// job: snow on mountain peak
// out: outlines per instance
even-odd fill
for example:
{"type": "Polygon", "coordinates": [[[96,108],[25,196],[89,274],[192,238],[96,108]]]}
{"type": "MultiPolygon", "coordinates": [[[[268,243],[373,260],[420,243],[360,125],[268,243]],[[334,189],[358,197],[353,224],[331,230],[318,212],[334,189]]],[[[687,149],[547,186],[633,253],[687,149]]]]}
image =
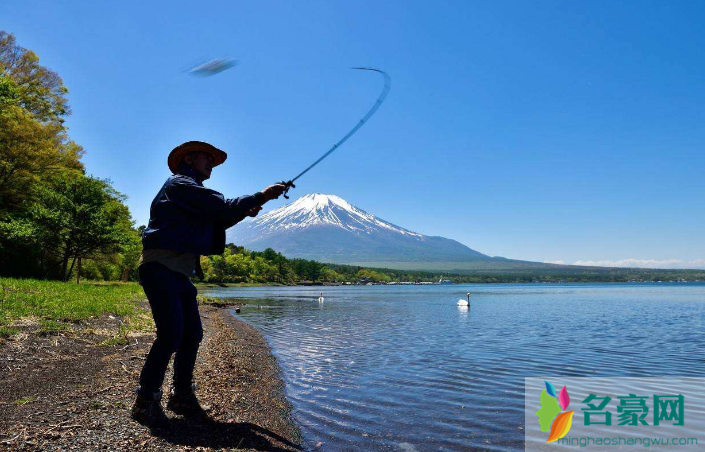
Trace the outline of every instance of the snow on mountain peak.
{"type": "Polygon", "coordinates": [[[236,243],[249,249],[261,251],[271,247],[287,257],[311,259],[321,262],[342,263],[357,265],[366,262],[377,265],[382,262],[418,264],[422,262],[440,262],[455,266],[457,262],[490,260],[492,259],[455,241],[441,237],[425,236],[399,227],[364,211],[335,195],[312,193],[303,196],[281,207],[244,222],[227,231],[226,243],[236,243]]]}
{"type": "Polygon", "coordinates": [[[419,238],[423,236],[387,222],[352,205],[338,196],[326,194],[314,193],[305,195],[282,207],[266,213],[254,219],[248,227],[253,227],[259,229],[261,233],[273,232],[277,230],[296,229],[304,229],[312,226],[329,225],[336,226],[352,232],[361,232],[369,234],[375,231],[385,230],[419,238]]]}
{"type": "Polygon", "coordinates": [[[305,195],[296,200],[292,205],[298,209],[317,210],[321,210],[327,207],[332,206],[340,207],[346,210],[351,210],[355,208],[343,199],[335,195],[330,195],[324,194],[314,193],[305,195]]]}

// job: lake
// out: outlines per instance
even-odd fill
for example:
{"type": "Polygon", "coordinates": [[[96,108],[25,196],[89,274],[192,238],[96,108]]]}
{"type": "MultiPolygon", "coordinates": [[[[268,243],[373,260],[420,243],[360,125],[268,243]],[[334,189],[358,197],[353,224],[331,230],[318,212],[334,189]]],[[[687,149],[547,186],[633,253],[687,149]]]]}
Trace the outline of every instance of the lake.
{"type": "Polygon", "coordinates": [[[638,283],[632,284],[543,284],[227,288],[203,290],[202,295],[241,299],[248,303],[237,317],[258,328],[266,337],[282,369],[288,396],[308,450],[345,451],[451,451],[472,450],[520,451],[524,449],[524,378],[542,376],[705,377],[703,327],[705,316],[705,283],[638,283]],[[468,291],[472,294],[470,309],[455,305],[468,291]],[[317,302],[321,291],[326,300],[317,302]]]}

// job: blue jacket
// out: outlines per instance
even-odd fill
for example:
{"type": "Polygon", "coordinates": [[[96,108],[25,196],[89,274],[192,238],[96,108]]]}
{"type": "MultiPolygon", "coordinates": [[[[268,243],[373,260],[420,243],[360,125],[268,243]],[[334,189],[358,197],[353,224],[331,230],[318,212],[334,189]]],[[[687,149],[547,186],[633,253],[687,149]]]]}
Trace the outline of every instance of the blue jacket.
{"type": "Polygon", "coordinates": [[[198,174],[188,166],[180,166],[179,170],[181,174],[175,174],[169,177],[152,202],[150,210],[150,219],[142,237],[143,249],[165,249],[192,253],[200,255],[223,254],[225,246],[225,230],[243,220],[250,209],[261,206],[266,202],[262,193],[227,200],[221,193],[204,187],[198,174]]]}

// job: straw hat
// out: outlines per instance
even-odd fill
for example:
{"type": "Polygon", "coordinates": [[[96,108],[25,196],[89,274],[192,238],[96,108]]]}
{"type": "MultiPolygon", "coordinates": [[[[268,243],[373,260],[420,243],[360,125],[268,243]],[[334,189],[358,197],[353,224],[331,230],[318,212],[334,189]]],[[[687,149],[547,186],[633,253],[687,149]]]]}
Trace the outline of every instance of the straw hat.
{"type": "Polygon", "coordinates": [[[178,167],[184,156],[190,152],[203,152],[209,154],[213,157],[213,167],[220,165],[227,159],[227,154],[223,151],[207,143],[199,141],[188,141],[174,148],[170,153],[168,157],[168,165],[172,173],[176,174],[178,171],[178,167]]]}

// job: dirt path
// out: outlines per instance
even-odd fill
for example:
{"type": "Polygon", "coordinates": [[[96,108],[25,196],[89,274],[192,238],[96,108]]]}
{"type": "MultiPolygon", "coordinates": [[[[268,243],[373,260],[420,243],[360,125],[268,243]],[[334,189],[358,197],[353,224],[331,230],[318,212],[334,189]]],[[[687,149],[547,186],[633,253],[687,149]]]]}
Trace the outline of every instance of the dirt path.
{"type": "MultiPolygon", "coordinates": [[[[197,393],[203,404],[212,406],[209,419],[197,421],[184,419],[167,412],[172,419],[171,429],[153,432],[131,420],[129,415],[140,370],[153,337],[152,333],[131,338],[128,345],[99,346],[103,336],[72,333],[47,336],[24,332],[0,346],[0,450],[84,451],[211,450],[286,451],[298,450],[299,431],[290,419],[290,407],[285,398],[278,366],[264,339],[257,330],[233,318],[226,309],[201,306],[205,334],[196,366],[197,393]]],[[[101,327],[90,329],[104,332],[119,327],[119,319],[102,318],[92,322],[101,327]]]]}

